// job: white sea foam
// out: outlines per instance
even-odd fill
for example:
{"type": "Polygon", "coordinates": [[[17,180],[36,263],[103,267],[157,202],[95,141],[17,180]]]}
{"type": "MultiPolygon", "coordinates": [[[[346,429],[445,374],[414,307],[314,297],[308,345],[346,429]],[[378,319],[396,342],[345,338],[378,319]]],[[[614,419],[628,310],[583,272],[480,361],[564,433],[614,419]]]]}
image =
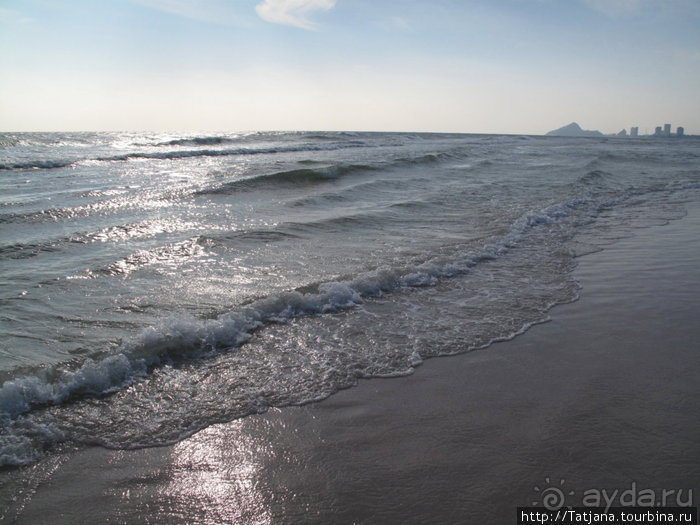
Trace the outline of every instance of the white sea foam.
{"type": "MultiPolygon", "coordinates": [[[[435,258],[411,267],[397,268],[382,268],[365,273],[347,281],[322,283],[312,292],[293,291],[278,293],[255,301],[212,320],[200,320],[185,316],[172,316],[147,329],[130,341],[124,344],[118,353],[99,360],[87,359],[74,370],[59,369],[45,370],[36,375],[21,377],[5,382],[0,389],[0,417],[13,419],[37,406],[54,405],[82,396],[100,396],[117,391],[131,384],[135,378],[145,376],[150,368],[181,361],[195,359],[209,354],[236,348],[248,341],[254,331],[269,323],[284,323],[301,316],[331,313],[352,308],[369,298],[401,289],[436,285],[441,280],[465,273],[481,262],[497,259],[514,247],[533,229],[555,223],[569,216],[572,210],[590,205],[590,200],[575,198],[520,216],[503,236],[482,245],[478,250],[458,251],[451,257],[435,258]]],[[[614,199],[617,203],[628,196],[622,196],[614,199]]],[[[613,205],[607,200],[605,206],[613,205]]]]}
{"type": "Polygon", "coordinates": [[[6,382],[0,389],[0,416],[15,418],[33,407],[62,403],[77,396],[109,394],[131,384],[134,378],[145,375],[149,368],[187,359],[195,359],[209,353],[235,348],[248,341],[253,331],[268,323],[284,323],[296,317],[336,312],[354,307],[367,298],[405,288],[433,286],[443,279],[462,274],[480,262],[496,259],[518,243],[528,231],[566,217],[572,208],[586,203],[580,199],[575,199],[537,212],[531,212],[516,220],[506,234],[474,251],[458,252],[451,257],[435,258],[411,267],[399,268],[383,268],[360,275],[348,281],[321,283],[314,292],[288,291],[262,298],[213,320],[201,320],[181,316],[169,317],[159,324],[149,328],[122,346],[119,353],[99,360],[87,359],[75,370],[54,370],[37,375],[17,378],[6,382]]]}

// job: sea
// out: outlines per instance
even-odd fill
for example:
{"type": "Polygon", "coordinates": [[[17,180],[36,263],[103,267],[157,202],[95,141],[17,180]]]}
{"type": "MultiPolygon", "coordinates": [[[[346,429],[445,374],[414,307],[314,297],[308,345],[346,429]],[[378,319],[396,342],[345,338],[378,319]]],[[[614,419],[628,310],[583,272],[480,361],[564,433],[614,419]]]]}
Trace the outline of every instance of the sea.
{"type": "Polygon", "coordinates": [[[426,359],[478,350],[490,352],[492,343],[509,339],[548,319],[552,306],[576,300],[581,290],[572,273],[578,257],[598,251],[640,229],[684,217],[687,204],[700,201],[700,138],[595,138],[413,133],[249,132],[212,134],[94,133],[0,133],[0,465],[4,470],[32,464],[48,455],[89,446],[128,449],[174,444],[211,425],[282,407],[319,401],[364,379],[409,375],[426,359]]]}

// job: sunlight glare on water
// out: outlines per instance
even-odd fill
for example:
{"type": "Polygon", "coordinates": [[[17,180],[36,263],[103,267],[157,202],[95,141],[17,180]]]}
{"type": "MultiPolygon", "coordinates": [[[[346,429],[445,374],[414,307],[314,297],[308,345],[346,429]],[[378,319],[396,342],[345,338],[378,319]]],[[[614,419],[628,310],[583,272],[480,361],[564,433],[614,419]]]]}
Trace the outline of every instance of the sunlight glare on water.
{"type": "Polygon", "coordinates": [[[162,497],[171,501],[178,518],[210,525],[217,525],[221,523],[239,523],[266,525],[272,523],[272,517],[267,506],[266,493],[260,485],[261,458],[274,453],[271,445],[252,435],[243,421],[238,420],[224,427],[216,425],[202,431],[192,438],[174,446],[172,450],[172,478],[162,487],[162,497]]]}

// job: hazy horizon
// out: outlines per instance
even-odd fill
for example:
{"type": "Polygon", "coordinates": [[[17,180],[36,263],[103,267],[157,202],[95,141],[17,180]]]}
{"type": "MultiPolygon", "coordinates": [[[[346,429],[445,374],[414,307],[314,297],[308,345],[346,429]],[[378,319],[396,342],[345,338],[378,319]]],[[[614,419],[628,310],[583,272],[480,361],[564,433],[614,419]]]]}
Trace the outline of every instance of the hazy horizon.
{"type": "Polygon", "coordinates": [[[41,0],[0,0],[0,131],[109,131],[196,132],[262,130],[324,130],[542,134],[574,121],[583,127],[611,134],[637,125],[642,136],[667,123],[685,128],[686,134],[700,134],[700,4],[691,0],[574,0],[566,3],[553,0],[439,0],[431,3],[357,0],[204,0],[189,3],[178,0],[106,0],[97,4],[84,0],[66,0],[49,4],[41,0]]]}
{"type": "MultiPolygon", "coordinates": [[[[166,137],[207,137],[212,138],[256,134],[281,134],[296,133],[307,134],[312,133],[335,134],[384,134],[388,135],[397,134],[438,135],[458,135],[511,136],[516,137],[521,136],[564,138],[596,138],[592,136],[564,135],[550,134],[549,132],[537,133],[526,133],[510,132],[506,133],[494,132],[464,131],[430,131],[405,129],[399,130],[328,129],[303,129],[233,129],[229,130],[219,129],[172,129],[168,130],[156,129],[85,129],[63,130],[59,129],[27,130],[0,129],[0,134],[54,134],[58,135],[79,134],[95,134],[158,135],[166,137]]],[[[640,133],[635,137],[630,137],[628,127],[625,134],[621,136],[616,133],[604,133],[598,137],[627,139],[632,138],[669,138],[664,135],[656,135],[650,132],[640,133]]],[[[689,133],[684,129],[683,138],[698,138],[700,134],[689,133]]],[[[670,138],[676,138],[676,132],[674,128],[670,138]]]]}

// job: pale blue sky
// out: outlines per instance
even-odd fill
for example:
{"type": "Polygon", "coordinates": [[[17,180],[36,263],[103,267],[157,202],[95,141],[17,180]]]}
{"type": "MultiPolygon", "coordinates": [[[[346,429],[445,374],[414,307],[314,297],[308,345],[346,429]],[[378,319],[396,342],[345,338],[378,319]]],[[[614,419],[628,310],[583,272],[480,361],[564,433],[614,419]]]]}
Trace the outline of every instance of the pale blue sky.
{"type": "Polygon", "coordinates": [[[696,0],[87,0],[0,0],[0,130],[105,130],[230,131],[278,129],[444,131],[502,133],[541,133],[576,120],[583,128],[614,132],[637,125],[642,133],[666,122],[685,126],[687,133],[700,133],[700,2],[696,0]]]}

